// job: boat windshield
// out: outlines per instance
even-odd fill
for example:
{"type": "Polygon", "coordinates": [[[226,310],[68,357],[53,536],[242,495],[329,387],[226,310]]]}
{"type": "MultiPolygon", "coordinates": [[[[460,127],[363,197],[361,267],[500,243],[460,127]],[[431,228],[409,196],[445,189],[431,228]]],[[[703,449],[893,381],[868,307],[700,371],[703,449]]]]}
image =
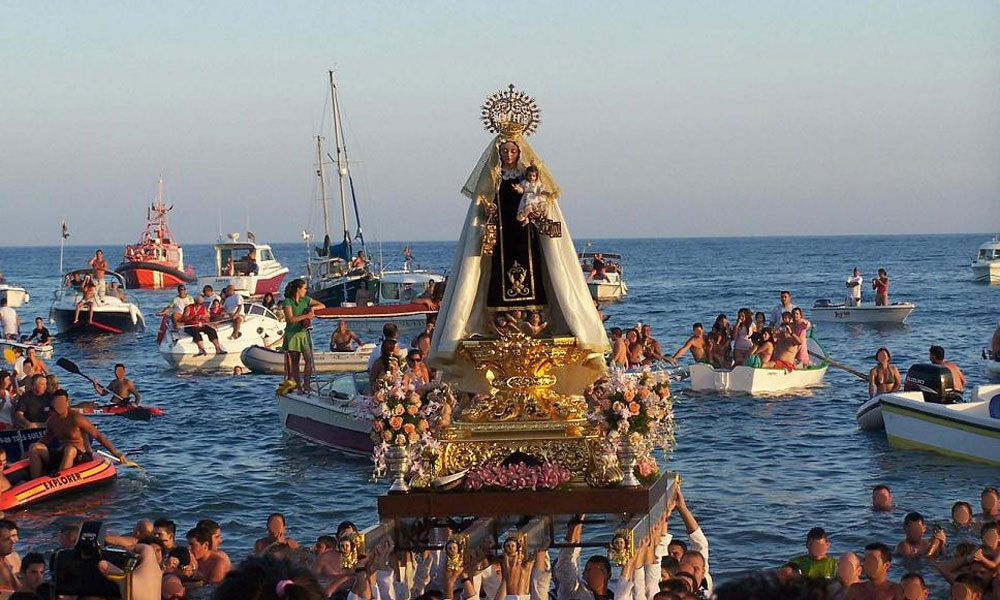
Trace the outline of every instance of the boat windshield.
{"type": "Polygon", "coordinates": [[[980,249],[978,259],[981,260],[991,260],[995,259],[1000,258],[1000,250],[991,248],[984,248],[980,249]]]}
{"type": "Polygon", "coordinates": [[[268,261],[275,260],[274,256],[271,250],[267,248],[260,248],[259,253],[258,260],[263,261],[268,261]]]}
{"type": "MultiPolygon", "coordinates": [[[[353,374],[353,385],[352,394],[356,388],[358,394],[359,393],[365,395],[371,394],[371,392],[367,370],[353,374]]],[[[344,377],[344,381],[348,381],[348,379],[344,377]]]]}
{"type": "Polygon", "coordinates": [[[411,302],[417,298],[425,290],[419,290],[415,288],[416,284],[408,282],[401,282],[383,281],[380,285],[380,300],[389,300],[398,301],[404,304],[411,302]]]}

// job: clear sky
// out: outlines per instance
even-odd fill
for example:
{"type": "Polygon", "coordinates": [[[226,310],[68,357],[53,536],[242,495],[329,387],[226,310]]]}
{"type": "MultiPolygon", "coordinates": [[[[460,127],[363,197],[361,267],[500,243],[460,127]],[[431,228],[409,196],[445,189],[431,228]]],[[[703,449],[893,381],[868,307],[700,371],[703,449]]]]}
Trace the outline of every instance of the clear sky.
{"type": "Polygon", "coordinates": [[[327,70],[336,66],[347,139],[369,240],[449,240],[457,238],[468,202],[457,193],[489,139],[477,118],[484,97],[512,81],[538,99],[544,120],[532,142],[563,188],[562,205],[575,238],[721,235],[982,232],[1000,229],[1000,8],[996,1],[802,2],[363,2],[2,2],[0,41],[0,245],[56,244],[60,219],[67,218],[75,243],[124,244],[137,238],[159,174],[164,177],[175,233],[183,243],[212,243],[219,230],[244,230],[247,219],[261,241],[295,241],[302,229],[319,230],[314,135],[330,135],[327,70]]]}

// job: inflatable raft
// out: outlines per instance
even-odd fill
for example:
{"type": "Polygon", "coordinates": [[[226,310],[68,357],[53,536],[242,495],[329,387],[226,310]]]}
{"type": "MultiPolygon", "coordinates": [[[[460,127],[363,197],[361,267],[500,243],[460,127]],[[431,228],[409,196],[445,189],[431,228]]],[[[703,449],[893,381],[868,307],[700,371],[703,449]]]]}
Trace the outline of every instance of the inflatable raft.
{"type": "MultiPolygon", "coordinates": [[[[375,344],[367,344],[354,351],[350,352],[314,352],[314,373],[342,373],[366,371],[368,359],[374,348],[375,344]]],[[[242,353],[241,358],[244,365],[252,372],[266,374],[284,374],[284,352],[257,345],[245,349],[242,353]]]]}
{"type": "Polygon", "coordinates": [[[111,462],[96,454],[94,459],[76,465],[54,476],[45,475],[31,480],[29,473],[29,460],[25,459],[8,465],[4,472],[5,477],[11,482],[12,488],[0,494],[0,510],[7,511],[26,507],[39,502],[68,494],[80,492],[111,481],[116,477],[116,468],[111,462]]]}

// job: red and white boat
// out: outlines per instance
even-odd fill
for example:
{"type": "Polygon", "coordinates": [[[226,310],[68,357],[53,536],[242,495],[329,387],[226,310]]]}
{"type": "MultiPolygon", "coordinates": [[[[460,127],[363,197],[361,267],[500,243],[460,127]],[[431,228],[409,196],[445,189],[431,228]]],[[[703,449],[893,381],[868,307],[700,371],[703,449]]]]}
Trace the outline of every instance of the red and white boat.
{"type": "Polygon", "coordinates": [[[143,288],[159,289],[173,287],[182,283],[193,283],[196,279],[193,268],[190,264],[185,267],[183,259],[183,250],[174,237],[167,222],[166,215],[173,207],[164,205],[162,201],[163,181],[161,177],[158,181],[158,189],[156,201],[147,209],[147,225],[135,247],[126,247],[123,261],[115,270],[125,277],[127,285],[130,289],[143,288]]]}
{"type": "Polygon", "coordinates": [[[247,232],[248,241],[240,242],[238,233],[230,233],[228,242],[221,241],[215,245],[216,259],[216,274],[212,276],[203,276],[198,278],[198,289],[210,284],[217,292],[232,284],[240,294],[259,297],[269,292],[276,295],[280,292],[280,286],[289,269],[277,261],[270,246],[265,244],[257,244],[252,233],[247,232]],[[255,252],[256,270],[250,259],[250,252],[255,252]]]}

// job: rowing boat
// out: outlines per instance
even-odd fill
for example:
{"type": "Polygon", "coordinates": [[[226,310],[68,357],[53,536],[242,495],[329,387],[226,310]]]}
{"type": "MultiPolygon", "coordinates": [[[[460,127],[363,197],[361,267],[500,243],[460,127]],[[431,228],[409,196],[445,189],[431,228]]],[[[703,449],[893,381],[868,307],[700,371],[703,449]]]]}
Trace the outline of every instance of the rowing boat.
{"type": "Polygon", "coordinates": [[[34,479],[29,478],[29,460],[25,459],[9,464],[3,473],[12,485],[10,489],[0,494],[0,510],[7,511],[26,507],[39,502],[72,493],[78,493],[104,483],[108,483],[116,477],[116,467],[108,460],[102,456],[95,454],[94,458],[76,465],[54,476],[44,475],[34,479]]]}
{"type": "MultiPolygon", "coordinates": [[[[731,369],[716,368],[709,364],[699,363],[691,365],[689,369],[691,391],[731,392],[749,394],[773,394],[822,385],[829,363],[824,362],[805,368],[798,368],[791,371],[778,368],[753,368],[745,366],[737,366],[731,369]]],[[[826,356],[816,339],[808,338],[809,352],[822,356],[826,356]]]]}

